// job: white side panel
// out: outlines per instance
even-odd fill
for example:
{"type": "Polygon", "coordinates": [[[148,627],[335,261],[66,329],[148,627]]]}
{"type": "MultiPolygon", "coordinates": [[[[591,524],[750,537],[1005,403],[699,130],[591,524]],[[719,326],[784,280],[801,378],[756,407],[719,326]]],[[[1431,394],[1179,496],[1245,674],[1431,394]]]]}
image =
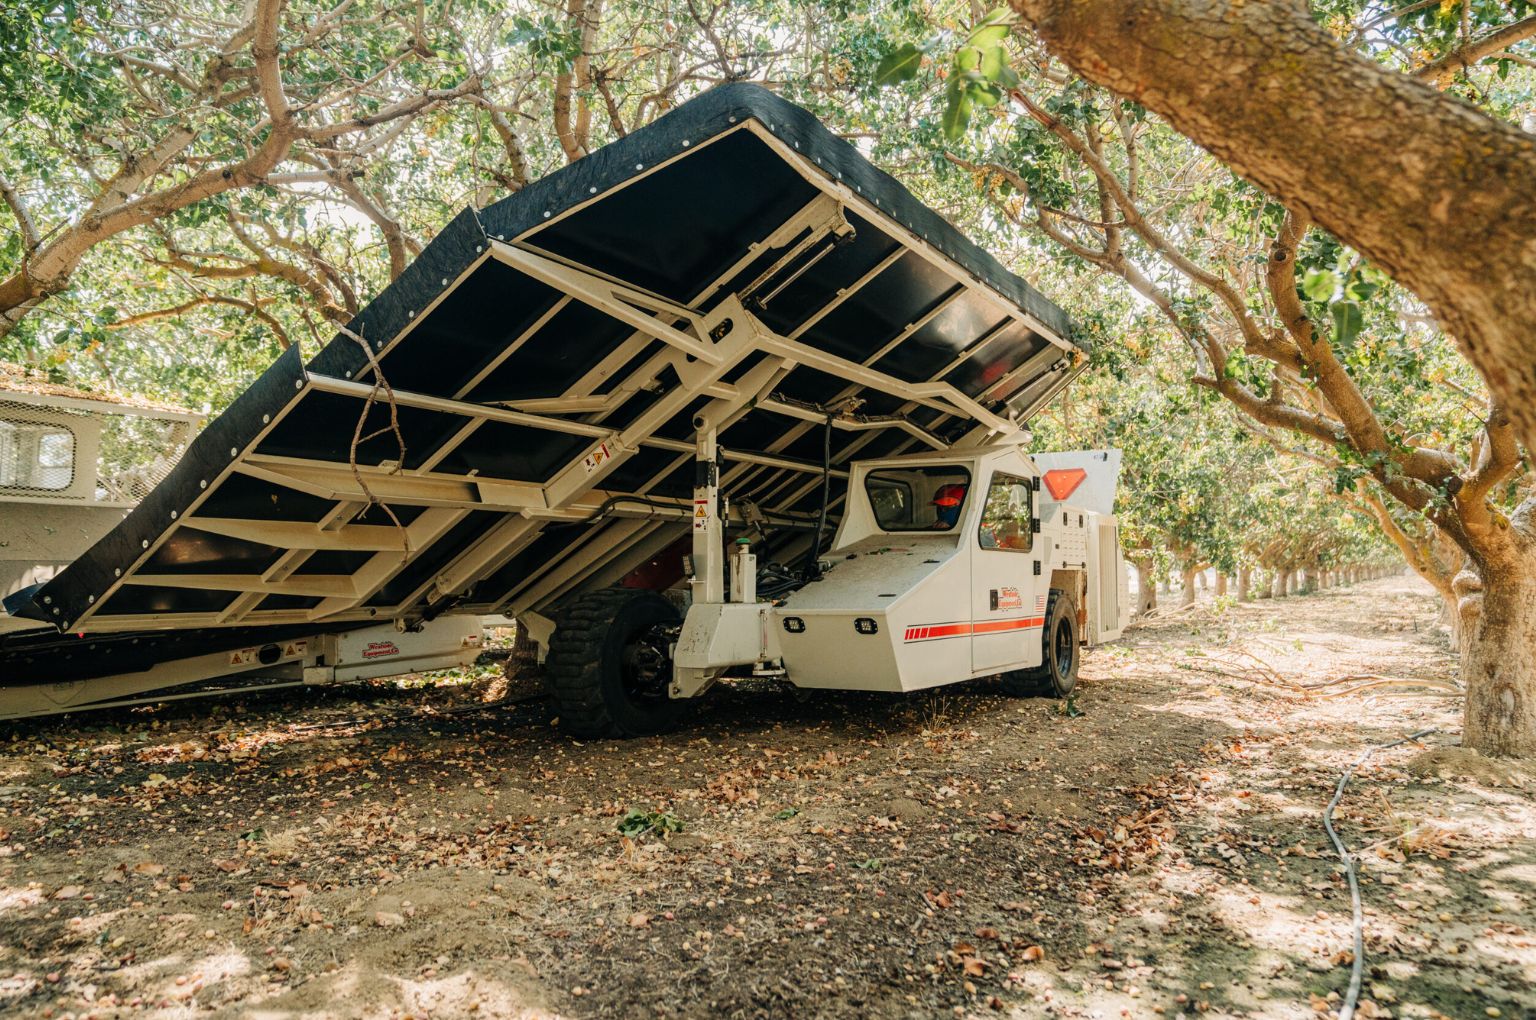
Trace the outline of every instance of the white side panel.
{"type": "Polygon", "coordinates": [[[1086,547],[1090,565],[1088,575],[1088,623],[1086,636],[1090,645],[1111,641],[1121,636],[1128,617],[1128,585],[1118,541],[1118,527],[1115,518],[1090,515],[1086,547]]]}
{"type": "Polygon", "coordinates": [[[335,635],[333,656],[323,664],[304,669],[304,679],[309,683],[369,679],[401,674],[469,666],[479,656],[483,642],[483,627],[479,616],[446,616],[424,623],[419,631],[399,633],[391,623],[335,635]]]}
{"type": "Polygon", "coordinates": [[[1044,512],[1043,529],[1052,540],[1048,565],[1054,569],[1083,570],[1088,568],[1089,558],[1089,534],[1091,513],[1074,505],[1047,504],[1044,512]]]}
{"type": "Polygon", "coordinates": [[[814,610],[796,612],[780,607],[772,618],[788,681],[801,688],[900,692],[911,688],[906,685],[909,678],[930,676],[953,679],[968,668],[968,648],[966,642],[950,642],[948,649],[930,649],[922,661],[904,658],[899,665],[895,649],[900,640],[900,630],[881,612],[814,610]],[[876,633],[860,634],[854,622],[859,619],[874,620],[876,633]]]}
{"type": "Polygon", "coordinates": [[[797,591],[776,612],[775,632],[789,681],[805,688],[897,691],[920,689],[970,678],[970,558],[955,532],[940,536],[878,536],[838,551],[825,578],[797,591]],[[858,620],[873,621],[875,633],[860,633],[858,620]]]}
{"type": "Polygon", "coordinates": [[[1074,506],[1106,516],[1114,514],[1113,505],[1117,489],[1122,457],[1121,450],[1110,449],[1093,451],[1070,451],[1037,453],[1030,455],[1043,478],[1041,498],[1048,502],[1066,502],[1074,506]],[[1052,494],[1050,483],[1056,479],[1043,477],[1050,472],[1071,472],[1076,470],[1084,471],[1083,478],[1074,482],[1069,478],[1064,480],[1068,488],[1058,496],[1052,494]]]}
{"type": "Polygon", "coordinates": [[[712,668],[756,663],[769,657],[767,628],[770,606],[766,604],[714,603],[694,603],[689,609],[678,639],[674,657],[675,665],[680,671],[689,669],[708,670],[712,668]]]}

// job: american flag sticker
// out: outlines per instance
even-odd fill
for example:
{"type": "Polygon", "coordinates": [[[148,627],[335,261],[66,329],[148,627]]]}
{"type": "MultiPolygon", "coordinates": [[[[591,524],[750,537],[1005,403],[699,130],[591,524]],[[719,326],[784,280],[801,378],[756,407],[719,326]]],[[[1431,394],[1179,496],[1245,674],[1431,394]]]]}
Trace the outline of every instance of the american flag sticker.
{"type": "Polygon", "coordinates": [[[1035,615],[1043,615],[1045,611],[1048,595],[1042,594],[1036,599],[1035,610],[1035,615]]]}

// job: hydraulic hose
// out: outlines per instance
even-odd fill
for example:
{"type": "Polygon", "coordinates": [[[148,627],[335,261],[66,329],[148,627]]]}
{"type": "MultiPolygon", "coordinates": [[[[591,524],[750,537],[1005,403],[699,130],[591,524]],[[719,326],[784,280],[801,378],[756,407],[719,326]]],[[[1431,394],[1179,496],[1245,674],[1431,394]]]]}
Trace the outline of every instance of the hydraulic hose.
{"type": "Polygon", "coordinates": [[[833,427],[833,417],[829,412],[825,418],[823,442],[821,500],[815,531],[802,573],[802,578],[807,584],[819,576],[819,554],[830,502],[830,482],[831,442],[833,427]]]}

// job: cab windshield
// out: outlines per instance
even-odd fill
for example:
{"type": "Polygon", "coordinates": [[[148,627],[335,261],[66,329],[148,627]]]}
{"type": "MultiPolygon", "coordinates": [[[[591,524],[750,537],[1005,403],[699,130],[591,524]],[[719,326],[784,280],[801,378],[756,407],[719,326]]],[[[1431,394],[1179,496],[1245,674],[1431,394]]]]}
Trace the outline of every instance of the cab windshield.
{"type": "Polygon", "coordinates": [[[971,476],[965,467],[950,465],[926,465],[903,468],[879,468],[866,475],[865,486],[877,525],[883,531],[911,531],[948,532],[957,527],[970,488],[971,476]]]}

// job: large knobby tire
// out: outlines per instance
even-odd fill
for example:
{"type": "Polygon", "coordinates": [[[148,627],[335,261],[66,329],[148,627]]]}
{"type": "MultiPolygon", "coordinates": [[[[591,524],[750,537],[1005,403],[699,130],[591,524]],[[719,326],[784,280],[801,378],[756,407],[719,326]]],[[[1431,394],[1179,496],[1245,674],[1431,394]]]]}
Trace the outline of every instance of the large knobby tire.
{"type": "Polygon", "coordinates": [[[1011,696],[1043,696],[1061,698],[1069,696],[1076,686],[1080,653],[1076,607],[1072,597],[1066,591],[1051,589],[1048,599],[1042,636],[1042,665],[1036,668],[1011,671],[1002,675],[1002,687],[1011,696]]]}
{"type": "Polygon", "coordinates": [[[575,736],[624,738],[659,734],[677,727],[687,704],[667,696],[673,669],[668,651],[681,618],[676,607],[662,595],[646,590],[616,588],[588,592],[576,597],[557,613],[545,664],[545,677],[563,729],[575,736]]]}

